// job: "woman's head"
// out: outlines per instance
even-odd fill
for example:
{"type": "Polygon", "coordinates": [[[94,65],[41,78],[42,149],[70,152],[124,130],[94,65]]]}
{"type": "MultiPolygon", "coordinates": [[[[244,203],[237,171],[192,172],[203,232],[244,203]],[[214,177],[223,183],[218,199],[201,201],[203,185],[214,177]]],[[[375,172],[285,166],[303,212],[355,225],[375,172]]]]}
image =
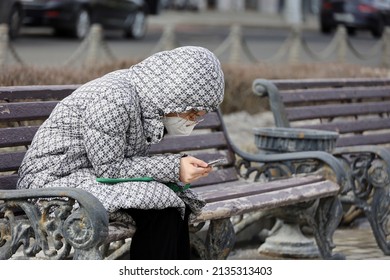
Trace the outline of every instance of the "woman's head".
{"type": "Polygon", "coordinates": [[[224,78],[219,61],[213,53],[206,49],[201,47],[189,47],[177,48],[173,50],[160,52],[153,55],[133,67],[133,76],[141,102],[147,102],[143,108],[145,110],[152,109],[162,110],[164,114],[173,113],[180,113],[192,110],[201,111],[211,111],[216,109],[223,100],[224,90],[224,78]]]}
{"type": "Polygon", "coordinates": [[[215,110],[223,100],[224,92],[224,77],[219,60],[213,53],[206,49],[201,47],[197,47],[187,46],[157,53],[132,67],[130,74],[130,78],[136,89],[139,99],[144,121],[144,129],[155,136],[161,133],[164,127],[162,123],[162,118],[168,114],[176,113],[180,114],[186,112],[207,112],[215,110]]]}

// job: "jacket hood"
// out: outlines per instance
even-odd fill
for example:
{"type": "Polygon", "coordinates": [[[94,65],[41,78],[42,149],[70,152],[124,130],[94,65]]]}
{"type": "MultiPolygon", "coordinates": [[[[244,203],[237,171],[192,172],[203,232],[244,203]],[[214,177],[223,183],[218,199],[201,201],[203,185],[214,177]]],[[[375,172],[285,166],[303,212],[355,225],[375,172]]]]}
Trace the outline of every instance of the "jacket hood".
{"type": "Polygon", "coordinates": [[[192,109],[197,111],[204,110],[208,112],[215,110],[223,100],[224,90],[224,78],[219,61],[213,53],[206,49],[201,47],[197,47],[187,46],[157,53],[132,67],[130,73],[132,82],[133,82],[139,97],[146,136],[151,138],[153,142],[158,142],[163,132],[164,127],[162,123],[163,116],[169,113],[181,113],[192,109]]]}

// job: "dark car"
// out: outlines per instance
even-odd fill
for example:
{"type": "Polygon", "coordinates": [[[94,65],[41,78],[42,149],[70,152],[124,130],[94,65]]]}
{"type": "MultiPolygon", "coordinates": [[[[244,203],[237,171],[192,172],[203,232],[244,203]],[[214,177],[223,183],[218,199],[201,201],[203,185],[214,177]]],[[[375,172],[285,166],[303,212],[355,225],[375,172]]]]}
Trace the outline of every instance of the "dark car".
{"type": "Polygon", "coordinates": [[[321,5],[320,14],[320,28],[323,33],[329,33],[340,24],[345,26],[349,34],[354,34],[359,29],[369,30],[374,37],[378,38],[382,36],[386,25],[390,25],[390,0],[344,0],[346,1],[338,0],[323,0],[321,5]]]}
{"type": "Polygon", "coordinates": [[[100,23],[104,29],[119,29],[123,30],[125,36],[137,39],[142,38],[146,32],[147,6],[143,0],[23,0],[24,18],[23,23],[27,26],[46,26],[53,27],[57,34],[69,34],[80,39],[84,38],[88,33],[92,23],[100,23]]]}
{"type": "Polygon", "coordinates": [[[21,25],[23,14],[22,6],[21,1],[17,0],[0,0],[0,23],[3,24],[8,24],[9,36],[11,39],[17,37],[19,33],[21,25]]]}

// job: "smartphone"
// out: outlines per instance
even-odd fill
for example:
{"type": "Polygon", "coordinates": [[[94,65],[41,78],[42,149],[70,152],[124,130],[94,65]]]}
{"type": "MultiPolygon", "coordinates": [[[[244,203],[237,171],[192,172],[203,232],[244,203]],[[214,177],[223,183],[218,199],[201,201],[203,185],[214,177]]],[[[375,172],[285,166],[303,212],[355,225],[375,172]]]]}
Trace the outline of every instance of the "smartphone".
{"type": "Polygon", "coordinates": [[[213,160],[207,163],[209,166],[215,166],[224,162],[225,162],[225,158],[221,158],[219,159],[213,160]]]}

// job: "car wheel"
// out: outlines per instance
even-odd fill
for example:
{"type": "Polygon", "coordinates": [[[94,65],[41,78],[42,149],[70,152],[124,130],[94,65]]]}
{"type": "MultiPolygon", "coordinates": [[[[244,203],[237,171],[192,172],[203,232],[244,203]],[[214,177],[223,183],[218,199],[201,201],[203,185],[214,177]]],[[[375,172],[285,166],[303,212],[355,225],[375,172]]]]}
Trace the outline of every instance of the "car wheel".
{"type": "Polygon", "coordinates": [[[72,35],[78,39],[82,39],[86,37],[90,30],[91,24],[90,14],[89,14],[87,10],[83,9],[79,11],[76,19],[76,23],[72,31],[73,34],[72,35]]]}
{"type": "Polygon", "coordinates": [[[145,36],[146,32],[146,16],[144,12],[142,11],[138,11],[135,15],[131,25],[127,28],[125,30],[125,36],[130,38],[139,39],[145,36]]]}
{"type": "Polygon", "coordinates": [[[384,24],[383,20],[379,20],[378,23],[371,28],[371,33],[375,38],[379,38],[381,37],[383,33],[385,28],[385,24],[384,24]]]}
{"type": "Polygon", "coordinates": [[[331,33],[334,28],[331,25],[323,23],[322,21],[320,24],[320,27],[321,33],[326,34],[327,34],[331,33]]]}
{"type": "Polygon", "coordinates": [[[347,27],[347,31],[348,35],[352,36],[356,35],[356,29],[352,27],[347,27]]]}
{"type": "Polygon", "coordinates": [[[9,36],[11,39],[16,38],[19,34],[20,31],[22,18],[22,14],[20,9],[16,7],[13,7],[12,9],[8,20],[9,36]]]}

